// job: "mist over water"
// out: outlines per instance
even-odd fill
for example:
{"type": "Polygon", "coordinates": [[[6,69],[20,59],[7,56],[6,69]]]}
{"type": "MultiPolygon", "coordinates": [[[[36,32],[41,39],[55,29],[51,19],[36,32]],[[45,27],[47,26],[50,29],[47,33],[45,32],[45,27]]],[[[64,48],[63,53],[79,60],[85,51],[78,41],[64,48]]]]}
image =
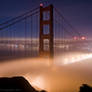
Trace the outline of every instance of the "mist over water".
{"type": "Polygon", "coordinates": [[[49,59],[45,58],[45,59],[40,58],[30,59],[31,58],[24,59],[12,60],[14,61],[0,63],[0,77],[6,77],[19,76],[23,76],[29,81],[31,85],[38,89],[44,89],[48,91],[49,92],[78,92],[81,84],[86,83],[90,85],[92,85],[92,59],[91,52],[90,54],[86,53],[74,52],[76,53],[72,52],[70,53],[58,56],[55,57],[53,61],[49,59]]]}

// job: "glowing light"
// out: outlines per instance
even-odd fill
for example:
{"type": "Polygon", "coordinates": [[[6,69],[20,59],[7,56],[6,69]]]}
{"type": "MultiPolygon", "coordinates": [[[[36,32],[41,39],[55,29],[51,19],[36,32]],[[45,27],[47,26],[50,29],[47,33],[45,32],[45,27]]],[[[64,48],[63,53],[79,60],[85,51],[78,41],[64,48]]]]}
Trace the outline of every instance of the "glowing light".
{"type": "Polygon", "coordinates": [[[72,61],[75,61],[75,57],[72,57],[72,61]]]}
{"type": "Polygon", "coordinates": [[[43,3],[41,3],[40,6],[43,7],[43,3]]]}
{"type": "Polygon", "coordinates": [[[15,45],[16,48],[18,48],[18,45],[15,45]]]}
{"type": "Polygon", "coordinates": [[[72,63],[79,62],[86,59],[92,58],[92,54],[84,54],[79,56],[75,59],[73,56],[71,59],[69,57],[68,61],[70,62],[64,61],[64,64],[68,64],[72,63]]]}
{"type": "Polygon", "coordinates": [[[56,61],[59,61],[55,64],[60,65],[65,65],[74,63],[79,62],[81,62],[87,59],[88,59],[92,58],[92,53],[89,53],[85,54],[78,54],[80,55],[76,54],[67,56],[62,57],[64,58],[58,57],[57,56],[58,60],[56,61]]]}
{"type": "Polygon", "coordinates": [[[79,38],[75,36],[74,39],[75,40],[77,40],[79,38]]]}
{"type": "Polygon", "coordinates": [[[87,38],[83,36],[83,37],[80,38],[83,40],[85,40],[87,38]]]}

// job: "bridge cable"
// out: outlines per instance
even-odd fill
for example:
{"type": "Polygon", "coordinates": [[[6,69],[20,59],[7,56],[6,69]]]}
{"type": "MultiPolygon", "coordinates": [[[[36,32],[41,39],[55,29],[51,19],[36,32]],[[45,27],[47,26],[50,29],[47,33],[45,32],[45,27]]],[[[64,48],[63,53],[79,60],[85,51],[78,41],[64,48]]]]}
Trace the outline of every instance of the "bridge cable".
{"type": "Polygon", "coordinates": [[[13,18],[5,22],[0,24],[0,26],[7,24],[12,21],[15,21],[17,19],[27,15],[28,14],[35,11],[39,9],[39,7],[36,8],[25,13],[13,18]]]}
{"type": "Polygon", "coordinates": [[[8,28],[8,27],[13,25],[23,20],[25,20],[25,18],[28,18],[36,14],[37,12],[38,14],[38,11],[34,13],[22,18],[14,22],[9,24],[6,26],[0,28],[0,30],[2,30],[8,28]]]}
{"type": "Polygon", "coordinates": [[[57,12],[60,17],[62,17],[62,19],[74,30],[80,37],[81,35],[81,33],[76,30],[68,21],[69,20],[66,20],[62,14],[54,7],[55,11],[57,12]]]}

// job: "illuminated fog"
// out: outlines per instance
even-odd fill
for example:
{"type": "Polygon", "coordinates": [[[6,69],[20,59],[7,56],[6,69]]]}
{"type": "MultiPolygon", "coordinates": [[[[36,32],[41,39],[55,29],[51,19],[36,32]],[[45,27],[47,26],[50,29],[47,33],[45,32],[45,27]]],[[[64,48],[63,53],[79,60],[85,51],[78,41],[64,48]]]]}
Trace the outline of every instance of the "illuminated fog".
{"type": "Polygon", "coordinates": [[[87,83],[91,85],[92,79],[92,64],[91,60],[92,56],[91,56],[92,54],[86,54],[80,53],[76,52],[78,53],[69,53],[69,55],[65,59],[66,55],[62,56],[55,57],[54,61],[46,59],[42,59],[38,58],[37,59],[33,59],[27,58],[29,59],[23,59],[6,62],[1,63],[0,66],[0,77],[5,77],[20,76],[24,76],[35,88],[40,89],[44,89],[48,91],[49,92],[78,92],[80,84],[87,83]],[[70,62],[66,61],[67,58],[69,61],[70,62]]]}

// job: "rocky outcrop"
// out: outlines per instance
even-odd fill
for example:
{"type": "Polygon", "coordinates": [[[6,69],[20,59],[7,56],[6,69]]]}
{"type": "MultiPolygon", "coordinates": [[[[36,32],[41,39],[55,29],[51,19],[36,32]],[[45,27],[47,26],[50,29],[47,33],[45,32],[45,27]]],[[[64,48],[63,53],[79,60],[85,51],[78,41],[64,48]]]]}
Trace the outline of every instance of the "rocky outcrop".
{"type": "MultiPolygon", "coordinates": [[[[40,91],[38,91],[32,87],[26,79],[22,77],[14,77],[12,78],[0,78],[0,92],[38,92],[40,91]]],[[[43,90],[41,91],[40,92],[47,92],[43,90]]]]}
{"type": "Polygon", "coordinates": [[[92,87],[86,84],[84,84],[80,87],[80,91],[78,92],[92,92],[92,87]]]}

